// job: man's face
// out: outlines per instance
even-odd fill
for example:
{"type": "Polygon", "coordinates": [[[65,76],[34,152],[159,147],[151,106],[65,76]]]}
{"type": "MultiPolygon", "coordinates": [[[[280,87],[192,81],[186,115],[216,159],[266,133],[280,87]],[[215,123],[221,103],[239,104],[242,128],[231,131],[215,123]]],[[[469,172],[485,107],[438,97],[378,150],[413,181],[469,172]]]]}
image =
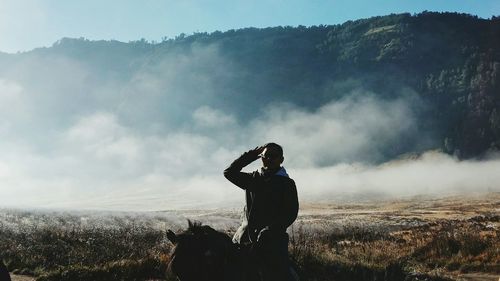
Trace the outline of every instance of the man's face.
{"type": "Polygon", "coordinates": [[[262,163],[264,168],[269,169],[274,169],[279,168],[282,162],[283,162],[283,158],[277,150],[278,149],[273,149],[272,147],[270,148],[265,148],[261,155],[262,163]]]}

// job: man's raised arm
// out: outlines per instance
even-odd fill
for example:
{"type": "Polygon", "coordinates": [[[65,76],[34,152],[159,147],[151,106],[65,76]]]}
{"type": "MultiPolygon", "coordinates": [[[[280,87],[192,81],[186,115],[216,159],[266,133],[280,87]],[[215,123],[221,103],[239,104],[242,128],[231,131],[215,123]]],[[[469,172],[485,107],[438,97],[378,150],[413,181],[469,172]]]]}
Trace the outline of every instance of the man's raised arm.
{"type": "Polygon", "coordinates": [[[238,158],[231,163],[231,165],[224,170],[224,176],[230,181],[234,184],[243,189],[246,189],[252,178],[252,174],[250,173],[241,172],[242,169],[249,164],[258,159],[260,155],[264,149],[264,147],[256,147],[256,148],[248,151],[244,153],[238,158]]]}

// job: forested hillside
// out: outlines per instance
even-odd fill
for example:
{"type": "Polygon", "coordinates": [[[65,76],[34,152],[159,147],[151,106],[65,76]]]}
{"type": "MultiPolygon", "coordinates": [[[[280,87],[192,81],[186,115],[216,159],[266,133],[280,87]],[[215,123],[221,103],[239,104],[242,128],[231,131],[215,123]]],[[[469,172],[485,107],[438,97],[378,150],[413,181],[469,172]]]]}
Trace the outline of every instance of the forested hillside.
{"type": "MultiPolygon", "coordinates": [[[[56,116],[50,117],[54,111],[83,113],[95,110],[112,108],[126,124],[142,127],[148,123],[165,123],[171,129],[182,125],[191,112],[201,106],[209,106],[235,115],[240,123],[264,113],[273,104],[286,104],[312,111],[331,101],[340,101],[353,96],[371,96],[379,100],[389,101],[404,98],[410,101],[411,109],[417,120],[415,130],[405,133],[383,148],[383,161],[408,153],[416,153],[431,149],[441,149],[462,158],[480,157],[500,149],[500,18],[484,19],[462,14],[425,12],[417,15],[405,14],[391,15],[353,21],[334,26],[250,28],[220,32],[183,35],[157,43],[144,40],[126,43],[115,41],[91,41],[84,39],[62,39],[50,47],[17,54],[0,54],[0,79],[19,82],[34,95],[44,105],[47,93],[56,93],[54,99],[66,102],[62,109],[55,102],[44,109],[33,109],[42,118],[46,118],[49,124],[66,122],[56,116]]],[[[29,121],[19,125],[26,130],[38,130],[26,125],[29,121]]]]}

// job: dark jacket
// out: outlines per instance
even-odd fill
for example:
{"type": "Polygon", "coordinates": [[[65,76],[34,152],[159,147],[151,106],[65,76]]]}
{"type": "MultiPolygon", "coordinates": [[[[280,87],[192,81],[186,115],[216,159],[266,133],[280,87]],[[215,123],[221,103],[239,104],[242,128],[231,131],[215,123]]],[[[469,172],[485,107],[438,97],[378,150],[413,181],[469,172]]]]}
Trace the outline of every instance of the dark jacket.
{"type": "Polygon", "coordinates": [[[256,242],[260,232],[269,232],[265,235],[278,236],[286,233],[286,229],[294,222],[297,217],[298,211],[298,202],[296,186],[294,181],[288,177],[284,168],[268,173],[263,171],[256,171],[249,173],[241,172],[242,167],[243,168],[260,157],[253,150],[243,154],[230,165],[224,172],[224,176],[230,181],[246,191],[246,204],[242,224],[233,237],[233,242],[240,243],[256,242]]]}

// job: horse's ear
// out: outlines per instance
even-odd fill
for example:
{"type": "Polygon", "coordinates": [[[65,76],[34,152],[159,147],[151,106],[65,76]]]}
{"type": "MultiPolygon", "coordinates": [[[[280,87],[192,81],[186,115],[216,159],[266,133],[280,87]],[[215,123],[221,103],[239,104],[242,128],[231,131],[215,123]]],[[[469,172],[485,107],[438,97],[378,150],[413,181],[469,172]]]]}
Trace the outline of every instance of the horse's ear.
{"type": "Polygon", "coordinates": [[[177,236],[173,231],[169,230],[167,230],[167,238],[174,244],[178,243],[177,242],[177,236]]]}

